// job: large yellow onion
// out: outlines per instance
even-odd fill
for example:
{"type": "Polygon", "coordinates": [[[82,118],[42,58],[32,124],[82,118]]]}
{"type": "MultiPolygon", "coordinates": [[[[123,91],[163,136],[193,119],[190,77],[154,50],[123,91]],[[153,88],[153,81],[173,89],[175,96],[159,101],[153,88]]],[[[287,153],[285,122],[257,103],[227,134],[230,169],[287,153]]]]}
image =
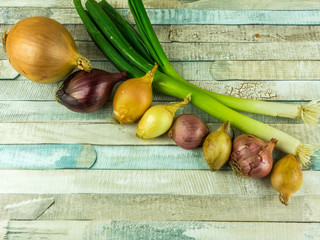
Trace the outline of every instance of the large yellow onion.
{"type": "Polygon", "coordinates": [[[91,67],[89,61],[78,53],[73,37],[63,25],[56,21],[50,18],[37,16],[23,19],[16,23],[11,29],[8,34],[5,31],[3,38],[4,45],[9,62],[16,71],[30,80],[40,83],[48,83],[60,81],[66,77],[71,71],[77,67],[82,70],[90,71],[91,67]]]}

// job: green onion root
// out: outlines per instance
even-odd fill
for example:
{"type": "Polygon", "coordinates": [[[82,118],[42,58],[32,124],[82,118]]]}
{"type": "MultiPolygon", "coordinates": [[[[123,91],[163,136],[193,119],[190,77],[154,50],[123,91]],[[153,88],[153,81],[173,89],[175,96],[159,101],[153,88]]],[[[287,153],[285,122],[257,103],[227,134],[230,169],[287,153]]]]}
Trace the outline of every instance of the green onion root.
{"type": "Polygon", "coordinates": [[[307,104],[303,106],[301,106],[301,110],[298,118],[302,120],[307,124],[312,125],[318,125],[320,116],[320,99],[316,100],[314,100],[307,104]]]}

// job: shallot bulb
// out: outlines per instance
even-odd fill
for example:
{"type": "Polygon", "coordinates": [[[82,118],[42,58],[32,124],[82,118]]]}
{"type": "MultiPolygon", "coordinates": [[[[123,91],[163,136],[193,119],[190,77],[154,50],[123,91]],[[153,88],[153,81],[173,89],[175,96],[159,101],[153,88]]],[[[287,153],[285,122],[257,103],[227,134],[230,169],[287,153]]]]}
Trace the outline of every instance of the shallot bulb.
{"type": "Polygon", "coordinates": [[[208,135],[209,131],[209,129],[206,123],[201,120],[200,118],[193,114],[182,114],[176,119],[175,120],[170,130],[169,131],[168,136],[173,139],[175,143],[179,146],[184,149],[193,149],[197,147],[203,142],[204,138],[208,135]]]}
{"type": "Polygon", "coordinates": [[[128,124],[132,123],[141,118],[141,117],[147,110],[151,106],[153,94],[152,89],[152,84],[154,77],[156,71],[158,66],[156,62],[153,69],[145,75],[139,78],[135,78],[129,79],[122,83],[117,89],[114,96],[113,103],[113,114],[116,120],[117,120],[122,124],[128,124]]]}
{"type": "Polygon", "coordinates": [[[113,88],[117,82],[126,78],[127,74],[125,71],[118,73],[111,73],[98,69],[92,69],[91,73],[81,70],[77,71],[70,75],[63,83],[56,93],[56,101],[60,103],[69,109],[76,112],[87,113],[93,112],[97,110],[103,106],[110,95],[113,88]]]}
{"type": "Polygon", "coordinates": [[[227,132],[230,132],[230,125],[229,121],[226,121],[215,131],[209,134],[206,138],[203,144],[203,154],[206,161],[208,165],[212,171],[217,171],[229,160],[232,148],[232,142],[230,137],[227,132]]]}
{"type": "Polygon", "coordinates": [[[163,134],[169,130],[173,123],[175,112],[180,108],[188,104],[191,99],[191,94],[188,94],[183,101],[168,105],[155,105],[148,109],[144,114],[140,120],[138,124],[136,132],[137,136],[145,140],[150,140],[163,134]]]}
{"type": "Polygon", "coordinates": [[[280,202],[287,206],[289,202],[289,199],[291,195],[299,190],[302,184],[303,180],[303,175],[301,167],[299,163],[293,155],[288,154],[277,162],[274,166],[271,173],[271,181],[272,185],[279,193],[279,198],[280,202]]]}
{"type": "Polygon", "coordinates": [[[233,143],[233,147],[230,162],[231,167],[235,172],[247,177],[257,178],[261,178],[267,176],[270,172],[272,168],[273,164],[273,158],[272,153],[277,141],[276,139],[271,139],[268,143],[259,138],[253,135],[249,134],[242,134],[235,139],[233,143]]]}

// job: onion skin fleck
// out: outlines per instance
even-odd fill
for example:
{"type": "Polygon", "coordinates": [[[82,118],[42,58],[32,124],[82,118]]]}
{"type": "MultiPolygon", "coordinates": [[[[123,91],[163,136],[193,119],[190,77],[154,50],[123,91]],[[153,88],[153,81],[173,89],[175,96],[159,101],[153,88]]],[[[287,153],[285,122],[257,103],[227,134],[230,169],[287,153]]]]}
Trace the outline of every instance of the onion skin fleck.
{"type": "Polygon", "coordinates": [[[109,97],[113,88],[119,81],[124,79],[128,74],[124,71],[120,73],[111,73],[98,69],[93,69],[90,73],[80,70],[73,73],[66,79],[56,93],[56,101],[62,104],[72,111],[84,113],[90,113],[95,111],[101,108],[109,97]]]}
{"type": "Polygon", "coordinates": [[[260,178],[267,176],[271,171],[273,164],[273,158],[272,153],[275,146],[278,140],[272,139],[268,142],[265,142],[259,138],[251,134],[242,134],[235,139],[233,143],[233,147],[230,162],[232,169],[237,173],[245,177],[260,178]]]}
{"type": "Polygon", "coordinates": [[[291,195],[299,190],[302,184],[303,180],[303,175],[301,167],[299,163],[293,155],[288,154],[277,162],[274,166],[271,173],[271,183],[274,188],[279,192],[279,199],[281,203],[287,206],[289,202],[289,199],[291,195]]]}
{"type": "Polygon", "coordinates": [[[179,146],[184,149],[193,149],[199,146],[203,142],[204,138],[208,135],[209,131],[207,124],[200,119],[200,118],[193,114],[183,114],[174,120],[173,124],[169,131],[168,136],[173,139],[175,143],[179,146]]]}
{"type": "Polygon", "coordinates": [[[4,45],[9,62],[16,71],[30,80],[39,83],[46,83],[57,82],[66,78],[67,75],[78,66],[79,69],[87,71],[91,71],[91,66],[88,60],[79,54],[73,38],[67,29],[60,23],[50,18],[46,17],[37,16],[23,19],[16,23],[11,29],[8,34],[5,31],[3,38],[4,45]]]}
{"type": "Polygon", "coordinates": [[[216,171],[220,170],[223,165],[228,162],[231,153],[232,147],[232,142],[230,137],[227,133],[230,129],[230,125],[229,121],[226,121],[215,131],[211,133],[206,137],[202,148],[204,157],[208,165],[212,171],[216,171]]]}

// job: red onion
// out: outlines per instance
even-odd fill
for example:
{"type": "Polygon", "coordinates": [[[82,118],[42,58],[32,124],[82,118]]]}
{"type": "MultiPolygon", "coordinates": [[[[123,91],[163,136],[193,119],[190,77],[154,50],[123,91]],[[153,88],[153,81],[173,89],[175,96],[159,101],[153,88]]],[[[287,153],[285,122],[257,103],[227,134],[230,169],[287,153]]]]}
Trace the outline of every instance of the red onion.
{"type": "Polygon", "coordinates": [[[230,164],[235,172],[239,173],[244,176],[255,178],[261,178],[267,176],[270,172],[272,168],[273,164],[273,158],[272,153],[275,146],[278,140],[272,139],[268,142],[266,142],[253,135],[249,134],[242,134],[235,139],[233,143],[233,147],[230,162],[230,164]]]}
{"type": "Polygon", "coordinates": [[[201,120],[200,118],[195,115],[191,114],[182,114],[175,120],[170,130],[169,131],[168,136],[174,140],[177,145],[184,149],[192,149],[197,147],[203,142],[204,138],[208,135],[209,131],[209,129],[206,123],[201,120]]]}
{"type": "Polygon", "coordinates": [[[124,71],[120,73],[110,73],[102,70],[96,69],[92,69],[91,73],[81,70],[75,72],[68,77],[63,83],[56,93],[56,100],[71,110],[77,112],[88,113],[93,112],[97,110],[103,106],[110,95],[113,87],[118,82],[126,77],[127,73],[124,71]]]}

